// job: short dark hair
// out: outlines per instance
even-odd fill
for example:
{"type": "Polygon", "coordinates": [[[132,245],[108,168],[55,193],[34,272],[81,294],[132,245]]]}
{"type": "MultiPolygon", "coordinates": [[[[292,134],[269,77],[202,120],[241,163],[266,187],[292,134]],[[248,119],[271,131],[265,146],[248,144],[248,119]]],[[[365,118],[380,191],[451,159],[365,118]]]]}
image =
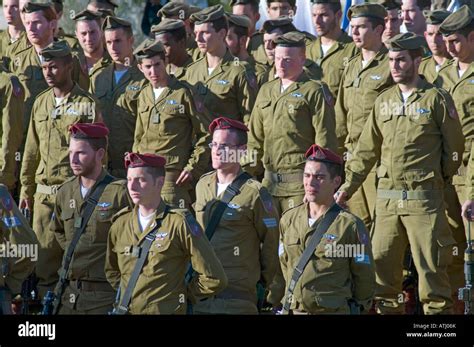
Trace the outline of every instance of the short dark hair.
{"type": "Polygon", "coordinates": [[[155,36],[164,34],[168,33],[169,34],[173,37],[174,41],[177,42],[182,40],[186,40],[187,36],[186,30],[184,26],[183,27],[173,30],[161,32],[156,33],[155,36]]]}
{"type": "Polygon", "coordinates": [[[144,167],[144,171],[149,174],[155,179],[166,176],[165,175],[165,168],[163,167],[144,167]]]}
{"type": "Polygon", "coordinates": [[[366,17],[369,23],[371,23],[372,27],[372,29],[375,29],[378,25],[382,26],[383,30],[385,30],[385,19],[378,18],[372,17],[366,17]]]}
{"type": "Polygon", "coordinates": [[[428,11],[431,7],[431,0],[417,0],[416,3],[419,9],[422,10],[428,9],[428,11]]]}
{"type": "MultiPolygon", "coordinates": [[[[325,5],[334,13],[335,13],[342,10],[341,4],[340,2],[334,3],[335,2],[331,2],[329,3],[320,3],[321,5],[325,5]]],[[[319,3],[313,3],[313,5],[317,5],[319,3]]]]}
{"type": "Polygon", "coordinates": [[[418,48],[413,50],[408,50],[409,54],[412,59],[413,60],[419,57],[423,57],[423,50],[422,48],[418,48]]]}
{"type": "Polygon", "coordinates": [[[136,57],[138,64],[142,64],[144,58],[145,59],[150,59],[156,56],[159,56],[161,60],[163,60],[165,63],[166,56],[164,52],[160,52],[153,55],[154,56],[146,57],[136,56],[136,57]]]}
{"type": "Polygon", "coordinates": [[[236,34],[239,39],[243,37],[247,37],[249,36],[249,32],[248,28],[244,28],[244,27],[231,24],[229,26],[229,30],[232,29],[234,30],[232,31],[236,34]]]}
{"type": "Polygon", "coordinates": [[[94,151],[98,151],[100,149],[104,149],[106,152],[107,150],[108,141],[106,137],[99,138],[79,137],[71,137],[71,139],[73,139],[77,141],[83,141],[88,143],[94,151]]]}
{"type": "Polygon", "coordinates": [[[335,163],[331,163],[319,160],[311,157],[307,159],[307,162],[319,162],[325,165],[328,171],[330,178],[333,179],[338,176],[342,177],[343,176],[343,172],[342,165],[337,164],[335,163]]]}
{"type": "Polygon", "coordinates": [[[224,16],[222,17],[210,22],[212,25],[215,31],[218,32],[223,29],[225,29],[227,32],[229,27],[227,18],[224,16]]]}
{"type": "Polygon", "coordinates": [[[67,54],[66,56],[62,57],[55,57],[47,61],[55,60],[53,61],[59,61],[63,63],[64,65],[68,65],[73,64],[73,59],[72,54],[67,54]]]}

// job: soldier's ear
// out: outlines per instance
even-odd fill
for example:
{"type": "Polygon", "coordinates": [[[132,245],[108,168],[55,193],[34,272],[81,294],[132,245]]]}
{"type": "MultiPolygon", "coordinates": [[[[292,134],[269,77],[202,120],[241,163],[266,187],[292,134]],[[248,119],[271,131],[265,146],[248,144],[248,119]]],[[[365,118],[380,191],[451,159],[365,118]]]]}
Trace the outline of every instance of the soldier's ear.
{"type": "Polygon", "coordinates": [[[338,177],[337,175],[334,179],[334,182],[337,188],[338,187],[341,185],[342,181],[342,177],[338,175],[338,177]]]}

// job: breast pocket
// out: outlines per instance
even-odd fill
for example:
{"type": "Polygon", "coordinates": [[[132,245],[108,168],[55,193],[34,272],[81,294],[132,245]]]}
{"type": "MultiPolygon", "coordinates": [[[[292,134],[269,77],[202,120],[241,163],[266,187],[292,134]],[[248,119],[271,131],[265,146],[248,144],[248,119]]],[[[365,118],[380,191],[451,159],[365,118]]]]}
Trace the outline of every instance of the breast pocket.
{"type": "Polygon", "coordinates": [[[74,209],[66,209],[61,212],[61,216],[60,217],[63,222],[64,225],[65,235],[69,243],[72,240],[75,229],[74,224],[74,209]]]}
{"type": "Polygon", "coordinates": [[[165,105],[160,108],[160,123],[159,130],[162,135],[169,136],[178,134],[185,124],[187,122],[183,122],[184,118],[184,112],[181,112],[181,109],[179,105],[165,105]]]}
{"type": "Polygon", "coordinates": [[[93,242],[98,242],[103,243],[107,242],[108,232],[111,225],[111,221],[112,217],[116,211],[112,208],[99,208],[101,207],[95,209],[95,217],[96,221],[94,231],[92,237],[93,242]]]}
{"type": "Polygon", "coordinates": [[[164,231],[164,232],[159,231],[156,235],[154,240],[150,248],[148,256],[148,263],[146,263],[143,269],[143,275],[150,277],[155,277],[159,271],[163,271],[163,264],[167,259],[171,259],[172,255],[170,254],[171,248],[171,244],[169,232],[166,236],[162,235],[168,232],[164,231]]]}

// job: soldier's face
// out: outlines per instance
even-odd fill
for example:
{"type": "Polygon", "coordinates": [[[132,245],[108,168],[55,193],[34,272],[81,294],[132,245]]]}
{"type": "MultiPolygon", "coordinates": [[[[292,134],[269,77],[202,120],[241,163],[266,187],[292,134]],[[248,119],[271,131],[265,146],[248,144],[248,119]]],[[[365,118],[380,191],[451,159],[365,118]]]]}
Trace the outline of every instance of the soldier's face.
{"type": "Polygon", "coordinates": [[[55,27],[55,19],[50,22],[46,19],[41,11],[37,11],[32,13],[25,13],[24,18],[25,22],[24,23],[28,39],[32,44],[41,46],[50,42],[53,35],[53,31],[55,27]]]}
{"type": "Polygon", "coordinates": [[[239,38],[235,32],[233,27],[228,30],[226,38],[226,42],[227,46],[232,54],[237,57],[240,55],[242,49],[245,49],[246,45],[247,38],[243,36],[240,40],[239,38]]]}
{"type": "Polygon", "coordinates": [[[67,64],[61,59],[54,59],[49,61],[45,61],[42,65],[42,70],[45,80],[49,87],[53,87],[60,88],[63,86],[68,85],[71,77],[72,64],[67,64]]]}
{"type": "Polygon", "coordinates": [[[425,29],[426,21],[423,15],[422,11],[417,4],[417,0],[403,0],[401,9],[403,22],[406,26],[407,30],[421,35],[425,29]]]}
{"type": "Polygon", "coordinates": [[[75,176],[82,176],[87,177],[94,172],[96,168],[101,166],[101,163],[105,153],[104,149],[100,149],[97,151],[94,150],[88,142],[78,139],[71,138],[69,148],[69,158],[70,166],[75,176]]]}
{"type": "Polygon", "coordinates": [[[186,45],[185,40],[179,41],[181,42],[176,42],[171,34],[167,33],[163,33],[155,36],[155,40],[162,43],[165,50],[165,54],[168,63],[172,63],[175,61],[175,57],[178,57],[186,54],[186,45]]]}
{"type": "Polygon", "coordinates": [[[356,18],[352,18],[350,23],[352,32],[353,40],[357,48],[371,49],[372,47],[380,42],[383,30],[382,26],[377,26],[373,28],[371,23],[368,18],[364,17],[360,17],[356,18]]]}
{"type": "Polygon", "coordinates": [[[312,7],[312,19],[316,32],[318,36],[324,36],[334,31],[338,27],[341,16],[341,11],[334,13],[330,7],[326,4],[314,4],[312,7]]]}
{"type": "Polygon", "coordinates": [[[444,41],[448,52],[451,56],[460,60],[463,61],[468,58],[471,54],[472,47],[474,47],[474,33],[472,32],[466,37],[458,33],[457,33],[444,37],[444,41]]]}
{"type": "Polygon", "coordinates": [[[235,132],[224,129],[219,129],[214,131],[212,141],[212,147],[211,151],[212,165],[215,170],[226,170],[240,166],[240,157],[242,157],[246,149],[246,145],[239,145],[237,134],[235,132]]]}
{"type": "Polygon", "coordinates": [[[204,53],[212,53],[220,49],[220,48],[224,42],[227,33],[226,30],[222,29],[218,32],[216,32],[212,24],[213,23],[204,23],[202,24],[196,24],[194,30],[196,43],[200,51],[204,53]]]}
{"type": "Polygon", "coordinates": [[[19,9],[19,1],[17,0],[4,0],[3,3],[3,11],[5,19],[8,25],[17,25],[21,24],[21,19],[19,9]]]}
{"type": "MultiPolygon", "coordinates": [[[[113,61],[120,62],[126,64],[128,59],[132,56],[133,50],[133,43],[134,41],[133,36],[129,36],[123,28],[117,28],[119,29],[105,30],[104,34],[107,50],[113,61]]],[[[128,63],[131,64],[130,60],[128,63]]]]}
{"type": "Polygon", "coordinates": [[[425,33],[424,31],[424,36],[427,42],[429,48],[433,55],[439,56],[444,55],[447,51],[442,35],[439,31],[440,25],[436,25],[428,24],[425,33]]]}
{"type": "Polygon", "coordinates": [[[259,19],[260,19],[260,15],[259,12],[255,12],[250,4],[237,4],[239,5],[234,5],[232,8],[232,13],[236,15],[244,15],[248,17],[250,19],[251,23],[251,31],[255,30],[255,26],[259,19]]]}
{"type": "Polygon", "coordinates": [[[265,33],[264,36],[264,48],[268,59],[272,62],[275,60],[275,45],[273,40],[277,38],[280,34],[280,32],[276,31],[277,32],[269,33],[265,33]]]}
{"type": "Polygon", "coordinates": [[[140,70],[144,74],[145,78],[149,81],[154,88],[158,88],[161,83],[166,82],[168,75],[166,71],[166,65],[164,61],[157,55],[150,58],[144,58],[138,66],[140,70]]]}
{"type": "Polygon", "coordinates": [[[388,10],[387,12],[387,16],[385,18],[385,29],[382,36],[382,41],[384,42],[389,39],[400,33],[400,28],[402,21],[401,17],[399,16],[397,8],[392,10],[388,10]]]}
{"type": "Polygon", "coordinates": [[[156,201],[158,195],[160,195],[164,180],[164,177],[154,178],[151,174],[147,172],[147,168],[139,167],[137,168],[128,168],[127,173],[127,186],[129,194],[132,200],[136,204],[142,205],[146,205],[151,202],[156,201]]]}
{"type": "Polygon", "coordinates": [[[408,50],[407,50],[397,52],[389,51],[389,64],[391,72],[392,77],[395,82],[401,84],[408,84],[414,80],[418,73],[418,68],[421,58],[412,59],[410,55],[408,50]]]}
{"type": "Polygon", "coordinates": [[[97,21],[91,20],[82,20],[77,22],[76,27],[76,36],[78,39],[81,46],[85,53],[92,54],[100,49],[100,46],[103,45],[103,33],[97,21]]]}
{"type": "Polygon", "coordinates": [[[276,19],[281,16],[288,16],[292,17],[295,15],[296,11],[296,5],[293,9],[291,6],[288,2],[270,2],[268,5],[267,10],[268,16],[270,20],[276,19]]]}
{"type": "Polygon", "coordinates": [[[279,78],[283,79],[296,80],[303,70],[303,68],[305,61],[305,57],[304,48],[298,47],[287,47],[277,46],[275,49],[275,67],[276,73],[279,78]]]}
{"type": "Polygon", "coordinates": [[[332,179],[325,163],[311,161],[307,161],[304,170],[303,181],[305,193],[305,197],[307,201],[317,203],[329,203],[333,198],[334,193],[341,183],[341,176],[336,176],[332,179]]]}

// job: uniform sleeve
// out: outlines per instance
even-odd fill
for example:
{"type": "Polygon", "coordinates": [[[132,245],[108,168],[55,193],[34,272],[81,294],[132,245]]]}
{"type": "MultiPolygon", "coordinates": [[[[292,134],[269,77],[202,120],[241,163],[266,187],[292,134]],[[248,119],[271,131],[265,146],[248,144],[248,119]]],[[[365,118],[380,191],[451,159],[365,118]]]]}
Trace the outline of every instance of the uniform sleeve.
{"type": "Polygon", "coordinates": [[[360,219],[353,225],[352,236],[352,244],[359,246],[359,248],[364,251],[351,258],[350,267],[352,278],[352,287],[353,297],[357,302],[359,304],[363,306],[365,311],[368,311],[375,293],[376,280],[375,279],[375,267],[371,248],[370,241],[366,227],[360,219]]]}
{"type": "Polygon", "coordinates": [[[248,154],[242,159],[241,164],[244,170],[253,176],[257,176],[263,173],[263,167],[262,163],[264,140],[263,115],[260,106],[264,101],[262,97],[259,96],[256,102],[250,118],[248,138],[248,154]]]}
{"type": "Polygon", "coordinates": [[[66,247],[66,239],[64,227],[64,224],[61,218],[62,212],[61,203],[64,199],[63,194],[61,194],[61,189],[60,189],[55,200],[55,203],[53,212],[53,216],[50,223],[50,229],[54,234],[59,244],[64,251],[66,247]]]}
{"type": "Polygon", "coordinates": [[[327,86],[324,84],[316,96],[314,108],[314,114],[312,120],[312,124],[315,131],[315,143],[325,148],[328,148],[336,152],[338,147],[335,128],[334,100],[327,86]]]}
{"type": "Polygon", "coordinates": [[[248,125],[255,102],[257,94],[257,84],[255,74],[251,71],[246,69],[242,72],[238,74],[236,87],[237,89],[237,101],[238,105],[241,105],[241,111],[242,121],[247,125],[248,125]]]}
{"type": "Polygon", "coordinates": [[[17,157],[17,152],[23,140],[23,132],[24,94],[22,86],[16,77],[11,77],[11,83],[6,84],[2,93],[5,102],[2,106],[2,132],[0,158],[1,167],[0,170],[0,182],[8,186],[12,190],[16,183],[17,157]]]}
{"type": "MultiPolygon", "coordinates": [[[[449,180],[454,175],[461,164],[462,164],[464,151],[464,143],[469,144],[473,141],[464,138],[459,118],[452,99],[448,93],[444,92],[440,107],[437,108],[440,115],[439,124],[442,136],[443,142],[441,163],[444,179],[449,180]]],[[[468,151],[471,148],[467,148],[468,151]]]]}
{"type": "MultiPolygon", "coordinates": [[[[138,152],[140,145],[140,143],[143,137],[144,133],[143,118],[144,118],[140,113],[139,115],[138,110],[136,116],[136,124],[134,134],[134,140],[132,150],[134,152],[138,152]]],[[[138,106],[142,102],[144,90],[142,90],[138,98],[137,110],[141,107],[138,106]]]]}
{"type": "Polygon", "coordinates": [[[260,252],[261,278],[262,284],[266,287],[271,283],[277,270],[278,262],[278,242],[279,238],[278,225],[278,215],[276,211],[273,199],[266,189],[261,187],[259,197],[254,206],[254,225],[261,243],[260,252]]]}
{"type": "Polygon", "coordinates": [[[376,114],[375,110],[379,108],[377,102],[371,112],[354,151],[346,163],[345,175],[346,173],[346,182],[341,186],[340,191],[347,191],[349,199],[361,185],[364,181],[370,171],[374,166],[376,162],[380,157],[383,138],[377,123],[376,114]]]}
{"type": "Polygon", "coordinates": [[[33,105],[33,110],[31,115],[23,157],[20,178],[21,186],[20,199],[32,199],[35,192],[35,173],[40,161],[39,144],[39,135],[36,130],[36,126],[34,121],[35,117],[35,108],[33,105]]]}
{"type": "Polygon", "coordinates": [[[191,264],[197,275],[189,283],[187,289],[188,295],[191,301],[195,302],[197,297],[206,297],[214,295],[223,290],[227,285],[228,280],[223,268],[214,251],[209,241],[195,220],[194,225],[190,227],[183,223],[180,233],[184,247],[187,251],[191,259],[191,264]]]}
{"type": "Polygon", "coordinates": [[[116,247],[117,235],[120,231],[123,222],[119,220],[117,221],[111,227],[109,231],[107,244],[107,248],[105,264],[105,273],[107,280],[115,290],[119,288],[121,276],[120,271],[118,264],[118,259],[116,247]]]}
{"type": "Polygon", "coordinates": [[[345,141],[347,137],[348,133],[347,124],[347,111],[345,107],[344,100],[345,102],[344,96],[345,92],[344,90],[345,72],[342,76],[339,86],[338,92],[335,105],[335,123],[336,121],[335,130],[338,143],[338,152],[341,156],[346,151],[345,146],[345,141]]]}
{"type": "Polygon", "coordinates": [[[193,177],[197,178],[207,171],[210,155],[210,150],[208,146],[210,139],[210,135],[207,129],[210,123],[210,120],[206,113],[198,113],[195,108],[191,93],[186,91],[185,98],[184,96],[187,110],[187,114],[189,117],[194,131],[193,132],[195,139],[194,149],[185,168],[185,169],[193,174],[193,177]]]}

